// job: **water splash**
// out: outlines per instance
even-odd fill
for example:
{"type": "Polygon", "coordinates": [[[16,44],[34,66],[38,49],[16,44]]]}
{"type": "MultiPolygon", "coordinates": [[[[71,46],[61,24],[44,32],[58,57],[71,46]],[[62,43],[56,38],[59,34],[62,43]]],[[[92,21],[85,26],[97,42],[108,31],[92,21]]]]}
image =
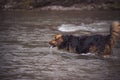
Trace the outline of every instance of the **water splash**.
{"type": "Polygon", "coordinates": [[[104,32],[109,30],[106,28],[106,29],[103,27],[108,26],[108,24],[104,22],[100,22],[102,23],[96,23],[86,24],[82,23],[81,25],[69,24],[63,24],[59,26],[58,25],[58,30],[62,32],[73,32],[83,30],[81,31],[85,31],[98,32],[102,32],[100,31],[104,32]]]}
{"type": "MultiPolygon", "coordinates": [[[[80,28],[80,26],[77,26],[73,24],[63,24],[60,26],[58,26],[58,30],[64,32],[71,32],[78,31],[80,28]]],[[[81,27],[82,27],[82,26],[81,25],[81,27]]]]}

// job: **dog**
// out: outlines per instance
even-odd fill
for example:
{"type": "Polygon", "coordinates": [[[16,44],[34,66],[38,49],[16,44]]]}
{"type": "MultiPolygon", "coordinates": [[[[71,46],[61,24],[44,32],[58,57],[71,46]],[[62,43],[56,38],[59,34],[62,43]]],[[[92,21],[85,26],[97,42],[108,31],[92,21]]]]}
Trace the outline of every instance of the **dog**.
{"type": "Polygon", "coordinates": [[[115,44],[117,41],[119,36],[120,28],[120,23],[116,21],[114,22],[113,22],[110,28],[110,34],[108,35],[97,35],[85,36],[81,36],[65,35],[59,34],[55,35],[54,39],[50,40],[49,43],[52,47],[57,47],[59,49],[67,50],[67,51],[75,53],[80,53],[78,54],[84,53],[88,53],[88,52],[92,53],[96,53],[104,56],[108,56],[111,55],[112,51],[113,47],[114,49],[115,44]]]}

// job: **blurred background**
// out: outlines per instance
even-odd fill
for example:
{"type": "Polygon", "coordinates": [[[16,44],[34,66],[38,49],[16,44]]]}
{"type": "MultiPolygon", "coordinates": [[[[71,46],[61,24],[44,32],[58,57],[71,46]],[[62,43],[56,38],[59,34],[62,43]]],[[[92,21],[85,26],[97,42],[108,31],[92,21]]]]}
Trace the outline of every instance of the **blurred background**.
{"type": "Polygon", "coordinates": [[[36,8],[40,8],[48,6],[55,6],[55,5],[57,6],[70,7],[72,6],[80,8],[87,6],[85,7],[92,9],[90,8],[103,9],[120,9],[120,4],[119,6],[120,0],[0,0],[0,8],[3,9],[29,9],[36,8]]]}

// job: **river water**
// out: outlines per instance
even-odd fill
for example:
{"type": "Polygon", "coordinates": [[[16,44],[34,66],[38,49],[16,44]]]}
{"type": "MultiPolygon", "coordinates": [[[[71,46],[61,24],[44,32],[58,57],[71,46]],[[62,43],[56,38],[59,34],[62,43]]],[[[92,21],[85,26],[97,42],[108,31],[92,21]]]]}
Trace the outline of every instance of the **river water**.
{"type": "Polygon", "coordinates": [[[110,58],[102,58],[98,56],[94,55],[82,55],[73,53],[69,53],[64,51],[57,50],[56,48],[50,49],[49,46],[48,42],[54,35],[59,33],[66,34],[80,35],[103,34],[108,34],[109,32],[109,27],[111,23],[111,22],[116,20],[120,21],[120,11],[1,11],[0,14],[0,80],[120,80],[120,45],[120,38],[113,51],[113,53],[110,58]]]}

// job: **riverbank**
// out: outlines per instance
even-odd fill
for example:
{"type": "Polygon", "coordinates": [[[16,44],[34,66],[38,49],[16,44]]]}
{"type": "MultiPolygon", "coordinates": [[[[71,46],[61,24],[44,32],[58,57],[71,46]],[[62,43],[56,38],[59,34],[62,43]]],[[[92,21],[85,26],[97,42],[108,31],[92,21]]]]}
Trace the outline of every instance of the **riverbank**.
{"type": "Polygon", "coordinates": [[[27,10],[31,10],[35,9],[44,10],[120,10],[120,4],[119,6],[120,1],[118,0],[103,0],[105,1],[97,0],[79,0],[73,1],[75,0],[59,0],[61,1],[55,0],[44,0],[46,1],[42,0],[22,0],[18,1],[14,0],[7,1],[5,0],[1,0],[0,3],[0,9],[5,10],[17,10],[15,9],[24,10],[22,9],[27,10]]]}

